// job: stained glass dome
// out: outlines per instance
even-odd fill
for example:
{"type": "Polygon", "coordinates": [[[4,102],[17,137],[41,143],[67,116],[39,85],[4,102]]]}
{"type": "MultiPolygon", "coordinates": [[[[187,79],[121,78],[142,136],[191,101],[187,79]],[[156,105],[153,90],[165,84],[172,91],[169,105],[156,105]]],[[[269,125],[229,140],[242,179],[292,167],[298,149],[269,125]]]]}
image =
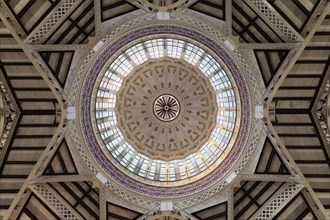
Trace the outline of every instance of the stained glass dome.
{"type": "Polygon", "coordinates": [[[246,81],[232,54],[225,46],[197,31],[182,26],[161,24],[142,27],[123,34],[108,42],[107,38],[100,41],[91,52],[91,58],[94,57],[89,65],[84,79],[80,97],[80,126],[86,145],[95,163],[86,158],[86,162],[102,181],[107,181],[106,186],[111,187],[118,183],[123,187],[137,193],[154,197],[180,197],[197,193],[203,190],[232,180],[225,179],[236,167],[247,141],[250,122],[250,97],[246,81]],[[171,116],[163,116],[161,111],[167,111],[171,108],[171,116]]]}
{"type": "Polygon", "coordinates": [[[112,60],[106,62],[99,77],[100,81],[95,89],[96,95],[94,104],[98,135],[100,136],[108,154],[120,164],[122,169],[128,170],[136,175],[145,179],[164,183],[173,182],[185,183],[188,178],[191,182],[192,177],[203,176],[211,171],[226,157],[233,146],[239,129],[240,117],[239,98],[237,89],[229,70],[224,63],[209,52],[207,48],[188,38],[175,38],[165,35],[155,37],[151,39],[141,39],[122,49],[122,53],[112,60]],[[155,108],[155,103],[168,101],[169,96],[177,108],[173,111],[174,118],[158,115],[155,108]]]}

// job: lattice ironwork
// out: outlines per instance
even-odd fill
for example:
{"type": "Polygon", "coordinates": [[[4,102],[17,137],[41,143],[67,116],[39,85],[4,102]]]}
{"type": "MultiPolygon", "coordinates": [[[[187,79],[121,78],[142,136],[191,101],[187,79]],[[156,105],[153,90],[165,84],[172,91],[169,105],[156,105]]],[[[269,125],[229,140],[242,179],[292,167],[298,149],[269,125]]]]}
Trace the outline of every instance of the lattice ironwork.
{"type": "Polygon", "coordinates": [[[35,43],[39,41],[48,34],[49,30],[51,30],[64,16],[76,3],[80,1],[81,0],[65,0],[53,13],[49,19],[39,28],[29,40],[26,41],[29,43],[35,43]]]}
{"type": "MultiPolygon", "coordinates": [[[[2,109],[0,109],[0,117],[3,117],[4,122],[3,129],[0,133],[1,134],[0,139],[0,144],[2,148],[4,147],[6,142],[8,138],[9,132],[11,129],[13,125],[13,122],[16,117],[16,111],[12,103],[9,95],[3,82],[0,81],[0,99],[4,99],[2,100],[3,102],[4,108],[2,109]]],[[[3,128],[1,127],[0,127],[1,130],[3,128]]]]}
{"type": "Polygon", "coordinates": [[[322,93],[316,107],[316,115],[323,132],[325,136],[326,140],[329,145],[330,141],[330,131],[328,127],[328,123],[327,123],[329,120],[327,111],[327,106],[329,97],[330,87],[330,80],[327,80],[322,90],[322,93]]]}
{"type": "Polygon", "coordinates": [[[288,27],[279,16],[275,14],[263,0],[247,0],[247,1],[252,3],[256,8],[257,9],[280,31],[281,31],[284,36],[291,40],[301,40],[301,37],[288,27]]]}
{"type": "Polygon", "coordinates": [[[58,196],[53,193],[47,186],[39,184],[30,186],[31,187],[34,189],[50,203],[65,219],[69,220],[73,220],[77,219],[77,215],[76,217],[73,212],[66,207],[58,198],[58,196]]]}
{"type": "Polygon", "coordinates": [[[258,220],[270,219],[270,217],[274,215],[281,206],[283,206],[284,202],[288,200],[294,196],[301,190],[302,186],[298,184],[288,184],[286,188],[278,195],[277,194],[276,198],[269,203],[267,205],[256,217],[255,215],[255,219],[258,220]]]}

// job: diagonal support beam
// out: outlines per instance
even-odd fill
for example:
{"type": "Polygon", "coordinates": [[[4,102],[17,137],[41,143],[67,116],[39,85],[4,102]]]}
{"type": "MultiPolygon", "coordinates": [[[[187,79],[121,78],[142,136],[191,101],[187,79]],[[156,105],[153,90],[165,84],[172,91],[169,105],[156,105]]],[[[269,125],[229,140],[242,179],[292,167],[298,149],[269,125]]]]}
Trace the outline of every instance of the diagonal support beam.
{"type": "MultiPolygon", "coordinates": [[[[25,53],[37,71],[41,76],[49,87],[54,95],[61,109],[62,114],[60,120],[59,125],[56,130],[52,138],[47,146],[45,150],[40,157],[37,163],[32,170],[28,177],[25,181],[20,190],[11,204],[4,217],[4,219],[9,219],[17,204],[21,200],[22,196],[28,187],[30,180],[39,172],[42,167],[47,161],[51,159],[51,155],[55,152],[60,142],[58,139],[62,139],[65,131],[64,126],[64,118],[66,117],[64,109],[64,104],[61,97],[57,91],[54,85],[55,80],[54,77],[47,75],[39,64],[35,59],[30,50],[26,46],[16,32],[9,21],[6,18],[3,13],[0,13],[0,17],[4,24],[10,31],[15,40],[25,53]]],[[[6,9],[1,8],[2,11],[6,9]]]]}
{"type": "Polygon", "coordinates": [[[269,86],[269,88],[266,93],[267,103],[267,107],[265,110],[266,116],[268,116],[268,110],[273,98],[286,77],[289,73],[292,68],[312,38],[324,19],[327,14],[327,10],[330,10],[329,8],[329,4],[328,3],[326,8],[318,19],[313,28],[308,35],[302,44],[297,48],[295,53],[290,56],[287,57],[291,59],[286,62],[283,62],[283,63],[280,69],[281,71],[276,74],[273,79],[269,86]]]}
{"type": "Polygon", "coordinates": [[[241,43],[238,45],[238,49],[268,49],[270,50],[289,49],[289,50],[297,47],[301,45],[300,43],[241,43]]]}
{"type": "Polygon", "coordinates": [[[191,215],[191,214],[184,211],[180,211],[181,215],[185,218],[183,219],[197,220],[199,220],[197,218],[191,215]]]}
{"type": "Polygon", "coordinates": [[[8,7],[4,1],[0,1],[0,11],[2,16],[1,20],[3,21],[4,19],[10,23],[11,23],[11,29],[13,29],[15,33],[17,33],[21,36],[19,37],[25,38],[26,36],[26,34],[24,30],[8,7]],[[7,20],[8,19],[10,20],[7,20]]]}
{"type": "Polygon", "coordinates": [[[318,209],[317,206],[315,206],[313,197],[311,197],[311,195],[306,189],[302,189],[302,191],[301,191],[305,198],[307,203],[309,204],[309,206],[314,213],[320,212],[319,211],[318,209]]]}
{"type": "Polygon", "coordinates": [[[262,220],[271,219],[284,207],[288,204],[290,200],[291,200],[302,190],[303,186],[304,185],[296,184],[286,184],[283,188],[276,193],[249,219],[262,220]]]}
{"type": "MultiPolygon", "coordinates": [[[[33,56],[34,60],[38,65],[40,69],[41,72],[42,70],[43,75],[46,75],[51,79],[52,85],[50,88],[54,87],[55,88],[56,88],[58,94],[62,97],[63,91],[63,89],[61,85],[52,73],[48,66],[47,66],[45,62],[40,55],[40,54],[35,51],[29,53],[33,56]]],[[[62,107],[61,109],[63,109],[62,107]]]]}
{"type": "Polygon", "coordinates": [[[260,174],[242,174],[237,177],[242,181],[263,181],[280,182],[287,182],[298,183],[298,179],[290,175],[278,175],[260,174]]]}
{"type": "Polygon", "coordinates": [[[302,36],[306,35],[311,27],[313,27],[313,24],[316,20],[317,22],[317,17],[322,11],[326,5],[327,4],[326,1],[320,1],[320,2],[309,19],[301,33],[302,36]]]}
{"type": "Polygon", "coordinates": [[[78,4],[81,0],[61,0],[61,2],[53,9],[52,13],[49,13],[41,23],[27,36],[24,42],[27,43],[35,43],[40,41],[44,39],[54,27],[60,23],[66,16],[65,15],[70,11],[75,8],[74,6],[78,4]]]}
{"type": "Polygon", "coordinates": [[[100,188],[99,189],[99,205],[100,203],[99,211],[100,211],[99,215],[100,219],[107,219],[107,188],[103,186],[100,188]]]}
{"type": "Polygon", "coordinates": [[[234,207],[235,209],[234,204],[235,203],[234,196],[234,188],[233,186],[229,186],[227,190],[227,219],[230,220],[234,220],[234,207]]]}
{"type": "Polygon", "coordinates": [[[17,204],[15,212],[13,216],[12,215],[12,219],[18,219],[18,216],[23,208],[24,208],[25,204],[28,200],[31,194],[31,190],[26,190],[19,203],[17,204]]]}
{"type": "Polygon", "coordinates": [[[74,182],[87,181],[91,181],[95,180],[95,176],[93,175],[52,175],[48,176],[42,176],[35,179],[30,180],[30,184],[44,183],[55,182],[74,182]]]}
{"type": "Polygon", "coordinates": [[[326,219],[326,211],[322,204],[320,200],[303,174],[295,162],[293,158],[278,135],[270,120],[269,113],[272,100],[279,88],[290,71],[304,50],[323,21],[328,13],[330,9],[328,3],[322,13],[316,22],[314,26],[302,44],[298,49],[296,53],[291,57],[290,62],[283,64],[285,67],[281,73],[278,74],[276,78],[274,77],[273,81],[269,90],[267,90],[266,103],[264,111],[264,115],[267,120],[268,129],[272,137],[276,142],[284,156],[287,158],[287,162],[289,162],[294,169],[297,174],[300,178],[302,183],[306,188],[311,195],[314,201],[314,203],[318,208],[319,211],[315,213],[319,219],[326,219]]]}
{"type": "Polygon", "coordinates": [[[268,25],[272,27],[275,32],[289,41],[302,41],[303,39],[297,31],[288,24],[286,20],[281,17],[272,7],[267,1],[263,0],[244,0],[250,7],[254,9],[254,10],[268,25]]]}
{"type": "MultiPolygon", "coordinates": [[[[29,195],[33,192],[34,195],[38,197],[38,199],[39,199],[52,211],[58,216],[61,216],[61,213],[48,201],[42,196],[41,197],[40,193],[33,188],[29,188],[27,195],[25,195],[24,200],[26,201],[29,197],[29,195]],[[26,200],[25,198],[26,196],[26,200]]],[[[22,206],[24,206],[25,202],[23,204],[23,200],[22,202],[22,206]]],[[[18,216],[12,216],[15,217],[16,220],[18,216]]],[[[16,213],[19,214],[19,213],[20,212],[16,213]]]]}
{"type": "Polygon", "coordinates": [[[93,47],[94,45],[92,46],[88,44],[80,45],[82,44],[72,44],[68,45],[29,45],[27,46],[33,50],[40,51],[59,51],[76,50],[83,50],[90,51],[93,47]]]}
{"type": "Polygon", "coordinates": [[[94,21],[95,23],[95,31],[96,35],[99,35],[97,36],[102,37],[102,33],[103,33],[101,22],[102,24],[102,17],[101,13],[102,15],[101,8],[101,1],[99,0],[94,0],[94,13],[95,17],[94,21]]]}
{"type": "Polygon", "coordinates": [[[46,185],[40,184],[36,184],[38,185],[30,185],[30,189],[41,199],[47,204],[50,204],[50,207],[53,207],[54,211],[64,218],[65,219],[84,219],[82,216],[73,209],[71,207],[66,201],[62,200],[61,196],[60,196],[54,191],[49,187],[46,185]]]}
{"type": "Polygon", "coordinates": [[[232,0],[226,0],[225,3],[225,13],[226,29],[226,33],[227,37],[231,37],[232,35],[232,0]]]}

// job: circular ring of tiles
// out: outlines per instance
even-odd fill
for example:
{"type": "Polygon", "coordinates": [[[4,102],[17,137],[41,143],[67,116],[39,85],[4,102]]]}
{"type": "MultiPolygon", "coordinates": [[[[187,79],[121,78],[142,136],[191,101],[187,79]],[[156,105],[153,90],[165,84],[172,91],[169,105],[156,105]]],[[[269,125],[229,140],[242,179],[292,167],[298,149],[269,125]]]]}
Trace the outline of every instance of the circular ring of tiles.
{"type": "MultiPolygon", "coordinates": [[[[155,197],[180,197],[194,194],[214,185],[220,181],[233,168],[246,144],[248,136],[251,119],[251,99],[246,82],[241,71],[236,62],[221,45],[212,39],[197,31],[183,26],[166,24],[161,25],[155,25],[137,28],[118,37],[109,43],[98,55],[91,65],[84,80],[80,98],[80,126],[83,134],[84,140],[90,151],[95,161],[102,170],[102,172],[106,173],[111,180],[117,182],[124,187],[140,194],[155,197]],[[140,178],[131,171],[127,172],[121,168],[120,164],[114,161],[103,151],[104,143],[100,143],[100,139],[94,130],[95,126],[95,119],[91,119],[95,113],[92,110],[92,106],[91,97],[97,94],[93,93],[97,79],[104,65],[110,60],[115,59],[114,54],[129,43],[142,38],[157,34],[162,35],[167,34],[180,36],[180,38],[184,38],[191,39],[208,48],[212,48],[212,53],[220,59],[228,67],[237,86],[236,88],[239,92],[240,115],[239,120],[240,124],[239,131],[235,132],[237,136],[235,141],[235,146],[231,151],[227,152],[227,156],[213,166],[212,170],[195,179],[192,175],[187,182],[181,181],[179,185],[171,184],[171,188],[159,183],[153,185],[144,178],[140,178]]],[[[110,142],[115,143],[113,139],[109,138],[110,142]]]]}
{"type": "Polygon", "coordinates": [[[124,78],[121,86],[117,93],[117,98],[115,110],[119,128],[125,139],[134,147],[136,151],[147,156],[149,158],[167,161],[184,158],[190,154],[197,152],[203,143],[209,139],[211,132],[215,125],[216,113],[216,106],[215,95],[211,85],[207,78],[198,70],[185,61],[166,57],[166,58],[151,59],[135,67],[129,75],[124,78]]]}

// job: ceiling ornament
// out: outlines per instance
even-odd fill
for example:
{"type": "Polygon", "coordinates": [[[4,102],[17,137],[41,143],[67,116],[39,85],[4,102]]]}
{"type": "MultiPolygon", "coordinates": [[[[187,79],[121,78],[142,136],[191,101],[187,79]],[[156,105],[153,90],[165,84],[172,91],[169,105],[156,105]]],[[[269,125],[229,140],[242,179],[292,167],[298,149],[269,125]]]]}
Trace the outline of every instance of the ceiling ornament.
{"type": "Polygon", "coordinates": [[[1,147],[4,147],[7,140],[9,136],[9,133],[13,125],[15,117],[16,117],[16,111],[14,105],[13,105],[9,95],[3,82],[0,81],[0,143],[1,147]]]}
{"type": "MultiPolygon", "coordinates": [[[[175,207],[188,207],[201,202],[218,192],[231,182],[233,178],[227,178],[234,170],[234,178],[240,172],[248,161],[254,149],[259,142],[262,128],[262,120],[253,118],[251,114],[251,103],[257,105],[262,102],[262,96],[256,78],[241,54],[236,50],[227,50],[224,42],[226,39],[218,32],[197,19],[183,14],[173,13],[172,19],[177,20],[176,25],[166,24],[151,24],[156,17],[148,15],[137,18],[129,24],[115,28],[96,45],[83,62],[73,81],[72,89],[68,98],[68,103],[79,103],[79,121],[74,119],[69,122],[68,140],[71,136],[73,142],[85,163],[94,174],[100,177],[106,186],[126,200],[133,202],[139,206],[152,209],[159,206],[158,198],[176,198],[174,203],[175,207]],[[91,97],[97,97],[97,88],[101,81],[105,70],[124,51],[138,44],[142,39],[151,40],[158,37],[163,38],[169,36],[191,42],[208,52],[213,57],[220,61],[229,70],[231,79],[236,85],[238,92],[240,111],[239,121],[240,123],[239,130],[235,133],[238,138],[234,141],[235,147],[222,159],[212,165],[212,170],[189,177],[187,180],[170,182],[171,187],[164,181],[151,181],[136,174],[133,169],[128,166],[124,168],[123,164],[115,160],[111,153],[102,140],[98,135],[96,119],[91,119],[95,113],[95,102],[91,103],[91,97]],[[203,33],[188,27],[198,25],[198,30],[203,29],[203,33]],[[147,26],[140,26],[138,22],[141,22],[147,26]],[[253,98],[249,95],[251,90],[253,98]],[[208,37],[204,33],[209,33],[208,37]],[[138,27],[133,28],[134,24],[138,27]]],[[[135,67],[147,61],[146,57],[139,56],[139,61],[132,66],[128,65],[129,73],[135,67]]],[[[196,61],[195,65],[199,66],[200,62],[196,61]]],[[[127,59],[130,64],[135,63],[127,59]]]]}

